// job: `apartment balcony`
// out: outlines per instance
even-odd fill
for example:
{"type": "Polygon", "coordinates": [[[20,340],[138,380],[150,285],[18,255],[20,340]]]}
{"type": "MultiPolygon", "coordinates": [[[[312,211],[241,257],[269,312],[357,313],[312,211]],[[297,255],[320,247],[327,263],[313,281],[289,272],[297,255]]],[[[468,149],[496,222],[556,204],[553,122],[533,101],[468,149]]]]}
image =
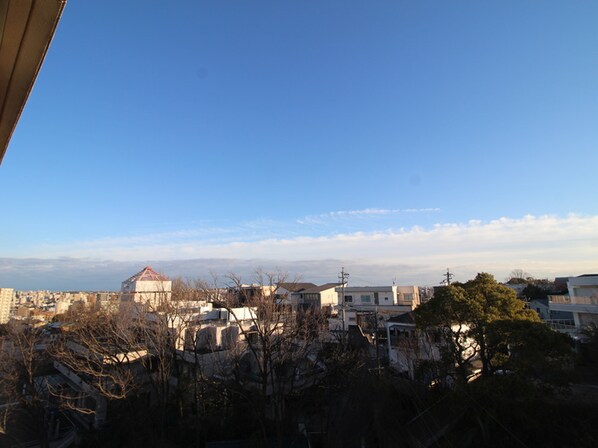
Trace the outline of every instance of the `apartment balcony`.
{"type": "Polygon", "coordinates": [[[554,295],[548,296],[549,300],[549,306],[551,310],[578,313],[598,314],[598,297],[583,297],[575,296],[573,297],[562,295],[557,296],[554,295]]]}

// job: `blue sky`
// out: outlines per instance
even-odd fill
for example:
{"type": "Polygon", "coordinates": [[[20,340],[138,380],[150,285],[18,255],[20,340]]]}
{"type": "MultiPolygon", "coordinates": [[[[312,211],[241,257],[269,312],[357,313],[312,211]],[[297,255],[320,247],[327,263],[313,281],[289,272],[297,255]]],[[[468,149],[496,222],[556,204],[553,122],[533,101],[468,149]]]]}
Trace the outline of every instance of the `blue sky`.
{"type": "Polygon", "coordinates": [[[343,264],[363,282],[437,284],[447,266],[466,279],[479,270],[489,270],[501,278],[516,267],[538,276],[578,274],[598,269],[598,208],[596,178],[598,155],[598,10],[597,2],[443,1],[180,1],[173,5],[146,0],[123,2],[69,2],[45,62],[0,169],[0,258],[0,282],[17,288],[112,289],[149,261],[170,275],[205,276],[208,272],[280,267],[314,280],[333,281],[343,264]],[[98,265],[107,273],[98,280],[98,265]]]}

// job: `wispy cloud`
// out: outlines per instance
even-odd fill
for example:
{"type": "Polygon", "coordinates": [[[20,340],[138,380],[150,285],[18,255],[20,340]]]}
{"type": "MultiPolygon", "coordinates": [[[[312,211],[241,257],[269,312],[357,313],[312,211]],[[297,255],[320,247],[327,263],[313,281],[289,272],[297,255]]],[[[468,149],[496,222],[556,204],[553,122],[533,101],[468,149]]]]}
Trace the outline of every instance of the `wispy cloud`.
{"type": "Polygon", "coordinates": [[[298,224],[321,224],[341,218],[359,218],[376,217],[401,214],[416,213],[424,213],[439,212],[441,208],[420,208],[392,209],[368,208],[367,209],[355,210],[333,211],[316,215],[309,215],[297,220],[298,224]]]}

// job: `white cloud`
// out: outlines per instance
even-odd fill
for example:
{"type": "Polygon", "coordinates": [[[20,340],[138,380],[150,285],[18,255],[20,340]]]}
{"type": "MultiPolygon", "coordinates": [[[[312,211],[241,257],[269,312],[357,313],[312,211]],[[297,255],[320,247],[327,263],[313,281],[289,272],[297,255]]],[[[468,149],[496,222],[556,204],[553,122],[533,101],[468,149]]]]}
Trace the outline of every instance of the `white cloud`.
{"type": "MultiPolygon", "coordinates": [[[[478,271],[495,272],[500,279],[514,268],[522,268],[536,276],[564,275],[598,271],[598,216],[570,215],[564,217],[550,215],[515,218],[504,217],[490,221],[472,220],[461,223],[440,223],[432,226],[391,229],[381,231],[344,233],[316,236],[301,236],[281,238],[243,239],[233,232],[210,229],[207,233],[188,231],[180,238],[178,233],[171,238],[168,234],[150,235],[131,238],[112,238],[54,247],[46,247],[43,253],[36,253],[31,256],[57,259],[66,256],[84,260],[111,260],[129,266],[135,259],[141,264],[151,260],[171,266],[170,274],[176,274],[176,266],[186,272],[191,260],[210,260],[221,268],[227,265],[221,260],[234,260],[226,271],[233,271],[236,266],[247,271],[249,262],[254,265],[283,266],[305,276],[321,274],[335,278],[335,272],[326,273],[331,265],[360,266],[364,269],[361,278],[387,278],[386,274],[400,270],[408,271],[413,281],[428,278],[428,282],[436,283],[435,277],[447,267],[459,271],[462,279],[469,278],[478,271]],[[303,265],[308,272],[297,272],[295,268],[303,265]]],[[[76,264],[62,261],[49,267],[50,261],[31,260],[31,269],[37,272],[52,270],[57,266],[68,267],[76,264]]],[[[5,277],[7,273],[6,262],[0,269],[5,277]]]]}

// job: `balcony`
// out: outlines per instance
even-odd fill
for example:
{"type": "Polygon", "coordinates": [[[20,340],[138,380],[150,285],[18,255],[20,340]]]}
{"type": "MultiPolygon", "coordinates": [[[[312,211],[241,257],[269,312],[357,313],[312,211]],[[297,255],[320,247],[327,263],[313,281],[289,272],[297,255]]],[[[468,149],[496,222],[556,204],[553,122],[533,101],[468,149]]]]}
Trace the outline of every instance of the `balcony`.
{"type": "Polygon", "coordinates": [[[551,310],[578,313],[598,314],[598,297],[594,296],[593,297],[567,296],[562,295],[558,296],[548,296],[549,300],[549,306],[551,310]]]}

